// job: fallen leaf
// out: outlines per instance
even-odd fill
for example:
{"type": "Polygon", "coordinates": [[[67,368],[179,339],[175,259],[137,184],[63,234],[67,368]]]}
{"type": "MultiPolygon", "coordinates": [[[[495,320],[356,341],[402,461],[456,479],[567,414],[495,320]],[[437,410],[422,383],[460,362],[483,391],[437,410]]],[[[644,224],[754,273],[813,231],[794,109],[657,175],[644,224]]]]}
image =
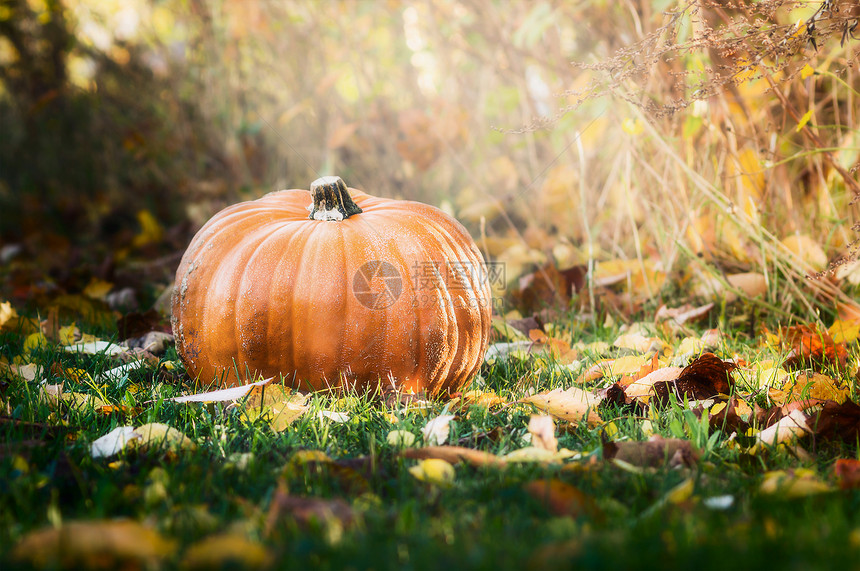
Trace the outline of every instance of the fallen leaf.
{"type": "Polygon", "coordinates": [[[505,462],[495,455],[487,452],[458,446],[429,446],[420,448],[408,448],[401,453],[403,457],[411,459],[440,459],[452,464],[463,462],[475,466],[502,466],[505,462]]]}
{"type": "Polygon", "coordinates": [[[700,454],[689,441],[677,439],[664,439],[656,434],[647,441],[633,441],[611,442],[603,444],[603,457],[608,460],[617,459],[635,466],[646,467],[660,467],[667,464],[671,467],[693,467],[697,464],[700,454]]]}
{"type": "Polygon", "coordinates": [[[259,543],[250,540],[242,534],[234,533],[222,533],[207,537],[191,545],[186,551],[181,560],[181,567],[187,569],[220,569],[227,568],[260,569],[269,567],[274,560],[266,548],[259,543]]]}
{"type": "Polygon", "coordinates": [[[646,336],[640,333],[622,334],[614,340],[613,346],[624,349],[628,349],[640,353],[646,353],[649,349],[656,338],[646,336]]]}
{"type": "Polygon", "coordinates": [[[558,451],[558,443],[555,434],[555,427],[552,416],[547,415],[532,415],[529,420],[528,431],[532,437],[532,442],[534,446],[553,452],[558,451]]]}
{"type": "Polygon", "coordinates": [[[831,337],[834,343],[839,344],[852,344],[860,338],[860,320],[856,319],[847,320],[837,319],[828,329],[828,333],[831,337]]]}
{"type": "Polygon", "coordinates": [[[264,527],[264,537],[271,537],[278,524],[285,520],[294,522],[303,529],[308,529],[313,527],[322,528],[329,543],[337,543],[340,539],[344,530],[353,526],[357,521],[357,515],[350,505],[342,499],[336,498],[331,499],[303,497],[291,495],[285,483],[281,481],[278,485],[271,503],[264,527]]]}
{"type": "Polygon", "coordinates": [[[789,444],[797,439],[807,435],[811,432],[807,422],[807,416],[801,409],[796,409],[756,435],[756,442],[749,452],[755,454],[763,446],[775,446],[779,444],[789,444]]]}
{"type": "Polygon", "coordinates": [[[856,489],[860,488],[860,460],[854,459],[843,459],[841,458],[836,460],[833,471],[839,481],[840,488],[844,490],[849,489],[856,489]]]}
{"type": "Polygon", "coordinates": [[[532,404],[540,410],[556,418],[572,422],[587,421],[591,427],[602,422],[600,417],[596,411],[597,407],[604,399],[577,387],[572,387],[566,390],[561,388],[537,394],[523,398],[519,402],[532,404]]]}
{"type": "Polygon", "coordinates": [[[91,443],[91,454],[93,458],[109,457],[117,454],[124,449],[131,443],[138,448],[147,449],[164,446],[170,449],[192,449],[196,447],[193,441],[176,429],[160,423],[149,423],[136,428],[129,426],[118,427],[91,443]]]}
{"type": "Polygon", "coordinates": [[[669,402],[669,395],[674,393],[679,401],[706,399],[721,394],[729,395],[731,391],[728,374],[736,367],[733,363],[724,361],[711,353],[704,353],[684,368],[675,380],[654,382],[653,389],[656,402],[664,405],[669,402]]]}
{"type": "Polygon", "coordinates": [[[408,448],[414,445],[416,438],[414,434],[408,431],[402,430],[391,430],[385,439],[390,446],[400,448],[408,448]]]}
{"type": "Polygon", "coordinates": [[[824,251],[818,243],[809,236],[804,234],[795,234],[786,237],[782,241],[782,245],[784,246],[801,261],[805,263],[815,272],[821,271],[825,269],[828,263],[828,259],[824,251]]]}
{"type": "Polygon", "coordinates": [[[594,499],[577,488],[558,479],[542,479],[527,483],[522,487],[527,493],[542,504],[552,514],[559,517],[569,517],[578,518],[583,516],[598,517],[602,515],[598,506],[594,499]]]}
{"type": "Polygon", "coordinates": [[[781,346],[790,352],[783,365],[790,370],[811,367],[820,370],[820,368],[828,365],[835,366],[844,371],[848,354],[844,343],[836,344],[828,332],[819,330],[816,324],[812,325],[800,325],[780,329],[778,338],[781,346]]]}
{"type": "Polygon", "coordinates": [[[551,451],[533,446],[528,446],[511,452],[501,457],[501,460],[507,463],[529,463],[552,464],[557,464],[569,458],[576,456],[576,453],[564,448],[557,451],[551,451]]]}
{"type": "Polygon", "coordinates": [[[440,415],[429,420],[422,429],[422,434],[427,445],[434,446],[445,444],[449,436],[450,430],[449,422],[456,416],[444,414],[446,415],[440,415]]]}
{"type": "Polygon", "coordinates": [[[684,369],[680,367],[665,367],[655,370],[639,379],[634,381],[624,388],[624,392],[628,398],[646,397],[652,394],[654,384],[660,382],[675,381],[684,369]]]}
{"type": "Polygon", "coordinates": [[[805,469],[797,469],[795,470],[784,470],[772,471],[765,473],[763,482],[760,487],[760,491],[765,494],[777,494],[786,498],[794,498],[801,497],[834,491],[833,487],[820,479],[813,470],[805,469]]]}
{"type": "Polygon", "coordinates": [[[739,273],[737,274],[726,275],[726,279],[731,286],[739,290],[748,298],[754,298],[766,295],[767,291],[767,279],[762,273],[739,273]]]}
{"type": "Polygon", "coordinates": [[[452,465],[444,460],[436,458],[429,458],[424,460],[419,460],[417,464],[409,468],[409,472],[412,476],[421,481],[431,483],[447,486],[451,484],[455,478],[455,471],[452,465]]]}
{"type": "Polygon", "coordinates": [[[856,442],[860,436],[860,406],[849,400],[841,404],[833,401],[826,401],[814,417],[809,419],[807,423],[814,431],[816,439],[835,440],[840,440],[844,442],[856,442]]]}
{"type": "Polygon", "coordinates": [[[655,315],[655,322],[670,320],[678,325],[683,325],[688,322],[694,322],[706,316],[714,306],[714,303],[708,303],[697,307],[688,304],[675,308],[669,308],[665,305],[661,306],[657,311],[655,315]]]}
{"type": "Polygon", "coordinates": [[[134,427],[130,426],[118,427],[94,441],[91,445],[91,456],[94,458],[109,457],[117,454],[124,449],[129,440],[140,438],[140,436],[134,432],[134,427]]]}
{"type": "Polygon", "coordinates": [[[200,402],[198,403],[236,401],[246,396],[255,387],[263,386],[269,384],[273,381],[274,377],[252,383],[224,389],[173,398],[167,400],[180,403],[191,402],[200,402]]]}
{"type": "Polygon", "coordinates": [[[93,355],[104,353],[106,355],[114,355],[122,353],[128,350],[127,348],[105,341],[92,341],[65,346],[64,350],[68,352],[75,352],[93,355]]]}
{"type": "Polygon", "coordinates": [[[850,392],[848,387],[823,374],[817,373],[810,374],[799,374],[795,380],[788,376],[784,383],[777,389],[771,389],[768,393],[769,398],[778,406],[782,406],[790,402],[807,399],[830,400],[841,404],[847,400],[850,392]]]}
{"type": "Polygon", "coordinates": [[[162,560],[175,552],[175,542],[164,538],[157,532],[136,522],[128,520],[98,520],[86,522],[78,521],[66,522],[58,528],[52,527],[29,533],[18,542],[12,553],[13,559],[40,568],[100,568],[104,569],[154,567],[162,560]]]}
{"type": "Polygon", "coordinates": [[[0,303],[0,329],[4,328],[7,324],[18,318],[18,315],[16,311],[12,306],[9,301],[0,303]]]}

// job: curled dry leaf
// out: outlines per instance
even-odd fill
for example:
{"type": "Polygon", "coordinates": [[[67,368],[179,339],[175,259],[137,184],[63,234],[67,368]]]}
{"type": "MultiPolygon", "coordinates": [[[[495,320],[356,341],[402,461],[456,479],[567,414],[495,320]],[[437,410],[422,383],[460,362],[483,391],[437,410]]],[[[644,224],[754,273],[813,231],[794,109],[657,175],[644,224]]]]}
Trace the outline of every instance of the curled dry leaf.
{"type": "Polygon", "coordinates": [[[576,387],[572,387],[568,389],[558,389],[529,396],[520,400],[519,402],[531,404],[540,410],[558,419],[574,422],[585,420],[591,427],[599,424],[601,420],[596,410],[597,406],[602,402],[604,398],[576,387]]]}
{"type": "Polygon", "coordinates": [[[421,448],[408,448],[401,453],[403,457],[411,459],[431,459],[433,458],[443,460],[451,464],[462,462],[475,466],[502,466],[505,462],[494,454],[478,450],[456,446],[429,446],[421,448]]]}
{"type": "Polygon", "coordinates": [[[733,363],[724,361],[712,353],[704,353],[683,369],[674,381],[662,381],[654,383],[653,388],[656,401],[661,404],[669,403],[669,394],[675,394],[679,401],[688,400],[702,400],[721,394],[728,395],[731,391],[730,378],[729,373],[737,367],[733,363]]]}
{"type": "Polygon", "coordinates": [[[196,402],[200,403],[213,402],[226,402],[239,400],[249,394],[252,389],[272,383],[274,377],[252,383],[229,388],[212,391],[168,399],[174,402],[184,403],[185,402],[196,402]]]}
{"type": "Polygon", "coordinates": [[[544,449],[554,453],[558,450],[558,442],[555,436],[555,425],[551,416],[547,415],[532,415],[529,420],[528,431],[532,437],[532,443],[535,447],[544,449]]]}

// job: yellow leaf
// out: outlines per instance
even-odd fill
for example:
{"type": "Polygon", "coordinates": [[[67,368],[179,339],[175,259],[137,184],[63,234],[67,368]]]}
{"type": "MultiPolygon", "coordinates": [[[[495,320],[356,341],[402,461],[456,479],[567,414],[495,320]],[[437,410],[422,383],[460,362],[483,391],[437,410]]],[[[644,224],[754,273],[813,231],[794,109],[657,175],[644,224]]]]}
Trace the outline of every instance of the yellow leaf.
{"type": "Polygon", "coordinates": [[[681,342],[678,348],[677,353],[681,355],[692,354],[698,354],[704,351],[705,347],[705,343],[700,337],[685,337],[681,342]]]}
{"type": "Polygon", "coordinates": [[[781,243],[798,258],[808,264],[814,271],[821,271],[825,269],[828,263],[827,256],[819,244],[808,235],[801,235],[793,234],[783,239],[781,243]]]}
{"type": "Polygon", "coordinates": [[[270,553],[262,545],[234,532],[217,534],[206,538],[190,546],[183,556],[181,567],[187,569],[205,569],[228,568],[258,569],[268,567],[272,561],[270,553]]]}
{"type": "Polygon", "coordinates": [[[795,129],[796,132],[800,132],[804,127],[811,119],[814,113],[814,109],[810,109],[802,116],[795,129]]]}
{"type": "Polygon", "coordinates": [[[409,472],[412,476],[421,481],[442,485],[449,485],[454,481],[455,475],[454,467],[449,463],[444,460],[433,458],[424,460],[420,460],[418,464],[409,468],[409,472]]]}
{"type": "Polygon", "coordinates": [[[770,391],[769,395],[774,404],[782,406],[790,402],[805,399],[833,400],[840,404],[846,401],[850,392],[848,387],[827,376],[815,372],[811,377],[807,374],[801,374],[795,379],[789,378],[778,390],[770,391]]]}
{"type": "Polygon", "coordinates": [[[761,492],[767,494],[778,494],[786,498],[794,498],[835,491],[835,488],[819,479],[814,471],[808,469],[784,470],[767,472],[760,488],[761,492]]]}
{"type": "Polygon", "coordinates": [[[529,446],[514,451],[507,454],[501,458],[504,462],[513,463],[532,463],[555,464],[562,462],[562,461],[575,455],[571,450],[564,448],[557,451],[551,451],[546,449],[533,446],[529,446]]]}
{"type": "Polygon", "coordinates": [[[692,496],[695,485],[695,479],[691,477],[685,480],[673,488],[666,494],[665,499],[668,503],[677,504],[685,502],[692,496]]]}
{"type": "Polygon", "coordinates": [[[572,387],[566,390],[559,389],[537,394],[524,398],[520,402],[533,404],[537,408],[559,419],[575,422],[586,420],[591,427],[600,424],[601,420],[595,408],[603,399],[593,394],[576,387],[572,387]]]}
{"type": "Polygon", "coordinates": [[[138,446],[145,448],[156,446],[165,446],[171,449],[195,449],[196,445],[191,439],[178,430],[162,423],[149,423],[134,429],[134,432],[141,437],[132,441],[138,446]]]}
{"type": "Polygon", "coordinates": [[[30,335],[26,338],[23,347],[23,354],[29,354],[41,348],[47,347],[49,343],[45,335],[39,332],[30,335]]]}
{"type": "Polygon", "coordinates": [[[400,448],[407,448],[412,446],[415,442],[416,438],[414,434],[408,431],[402,430],[391,430],[385,439],[390,446],[400,448]]]}
{"type": "Polygon", "coordinates": [[[83,291],[83,295],[95,299],[104,299],[113,287],[112,283],[93,277],[83,291]]]}
{"type": "Polygon", "coordinates": [[[860,336],[860,320],[853,319],[849,320],[845,320],[837,319],[831,326],[828,331],[834,343],[837,344],[845,343],[849,344],[855,342],[860,336]]]}
{"type": "Polygon", "coordinates": [[[12,307],[10,302],[4,302],[0,304],[0,329],[8,322],[18,317],[16,310],[12,307]]]}
{"type": "Polygon", "coordinates": [[[73,344],[77,338],[80,332],[77,328],[74,322],[67,326],[60,328],[58,334],[58,340],[59,344],[67,346],[73,344]]]}
{"type": "Polygon", "coordinates": [[[811,76],[815,74],[815,70],[808,64],[807,64],[801,69],[800,74],[801,79],[806,79],[811,76]]]}
{"type": "Polygon", "coordinates": [[[155,531],[130,520],[68,522],[57,528],[52,527],[29,533],[14,547],[13,558],[39,568],[141,568],[158,567],[157,562],[175,552],[175,541],[166,539],[155,531]]]}
{"type": "Polygon", "coordinates": [[[622,123],[622,127],[623,131],[629,135],[634,136],[641,134],[644,130],[644,126],[640,120],[636,119],[626,118],[622,123]]]}
{"type": "Polygon", "coordinates": [[[151,213],[147,210],[140,210],[137,214],[138,222],[141,228],[140,232],[133,238],[132,245],[135,247],[140,247],[161,241],[164,232],[162,227],[151,213]]]}

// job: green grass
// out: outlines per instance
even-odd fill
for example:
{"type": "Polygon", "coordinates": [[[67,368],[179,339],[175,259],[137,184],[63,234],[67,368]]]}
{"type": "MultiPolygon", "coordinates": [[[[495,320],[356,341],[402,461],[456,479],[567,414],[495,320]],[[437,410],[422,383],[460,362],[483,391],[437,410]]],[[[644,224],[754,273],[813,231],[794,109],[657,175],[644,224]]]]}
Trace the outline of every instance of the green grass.
{"type": "MultiPolygon", "coordinates": [[[[856,443],[837,443],[817,448],[811,460],[803,461],[777,449],[753,456],[727,443],[728,434],[711,431],[677,403],[652,420],[657,434],[691,440],[703,453],[694,469],[650,468],[627,470],[602,459],[602,440],[643,440],[642,418],[611,407],[601,412],[618,431],[610,437],[605,426],[558,424],[559,446],[581,453],[581,458],[556,465],[522,464],[499,468],[457,465],[455,481],[448,487],[418,481],[407,470],[417,462],[405,459],[385,439],[394,428],[414,433],[420,446],[422,425],[450,405],[437,401],[430,409],[387,409],[374,397],[313,395],[309,412],[280,434],[273,432],[263,417],[249,422],[238,408],[179,404],[163,400],[182,392],[180,384],[162,382],[152,368],[138,371],[116,385],[96,388],[66,380],[66,389],[100,395],[109,402],[137,406],[136,414],[105,414],[90,407],[53,407],[38,398],[38,384],[9,376],[0,389],[5,410],[0,471],[0,567],[27,567],[12,555],[15,546],[32,531],[69,521],[126,518],[140,522],[176,542],[176,550],[155,562],[168,569],[182,564],[192,545],[217,533],[243,538],[268,550],[271,566],[283,568],[429,569],[616,568],[855,568],[860,552],[860,490],[840,491],[794,498],[759,492],[765,471],[807,467],[832,484],[831,465],[837,457],[857,457],[856,443]],[[118,426],[160,422],[180,430],[197,444],[196,450],[127,450],[112,458],[92,459],[89,443],[118,426]],[[265,521],[280,482],[293,497],[342,498],[355,510],[352,524],[322,518],[303,525],[284,516],[269,530],[265,521]],[[575,516],[556,516],[523,488],[536,479],[560,479],[593,500],[598,509],[575,516]],[[695,482],[693,495],[677,503],[663,501],[665,494],[690,477],[695,482]],[[730,494],[735,502],[726,510],[709,509],[705,498],[730,494]],[[351,419],[341,424],[316,417],[317,410],[347,411],[351,419]],[[333,462],[302,462],[301,450],[323,451],[333,462]]],[[[491,409],[475,406],[458,411],[449,440],[501,455],[522,448],[531,409],[520,404],[491,409]]],[[[513,403],[532,385],[539,390],[571,384],[568,377],[528,376],[542,364],[533,358],[485,364],[481,382],[513,403]]],[[[79,356],[45,348],[33,361],[85,369],[92,377],[111,365],[101,356],[79,356]]],[[[22,350],[22,337],[8,333],[1,335],[2,355],[9,361],[22,350]]],[[[581,331],[584,340],[612,340],[616,331],[581,331]]],[[[730,349],[752,356],[754,349],[739,344],[730,349]]],[[[250,562],[221,560],[224,566],[246,567],[250,562]]],[[[172,348],[162,362],[177,360],[172,348]]]]}

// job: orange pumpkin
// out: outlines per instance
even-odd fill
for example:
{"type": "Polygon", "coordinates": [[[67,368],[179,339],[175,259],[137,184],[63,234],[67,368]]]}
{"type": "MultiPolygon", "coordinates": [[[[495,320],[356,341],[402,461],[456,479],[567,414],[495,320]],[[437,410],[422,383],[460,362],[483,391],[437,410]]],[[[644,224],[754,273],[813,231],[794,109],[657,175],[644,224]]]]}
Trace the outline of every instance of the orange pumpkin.
{"type": "Polygon", "coordinates": [[[385,383],[401,390],[436,394],[460,389],[479,369],[489,339],[491,296],[483,258],[467,231],[454,219],[434,207],[415,202],[378,198],[347,187],[339,177],[324,177],[312,183],[311,190],[284,190],[226,208],[206,223],[194,237],[178,268],[172,303],[172,324],[179,353],[189,374],[207,382],[217,379],[234,386],[256,375],[282,377],[296,388],[318,390],[334,386],[351,386],[363,391],[385,383]]]}

